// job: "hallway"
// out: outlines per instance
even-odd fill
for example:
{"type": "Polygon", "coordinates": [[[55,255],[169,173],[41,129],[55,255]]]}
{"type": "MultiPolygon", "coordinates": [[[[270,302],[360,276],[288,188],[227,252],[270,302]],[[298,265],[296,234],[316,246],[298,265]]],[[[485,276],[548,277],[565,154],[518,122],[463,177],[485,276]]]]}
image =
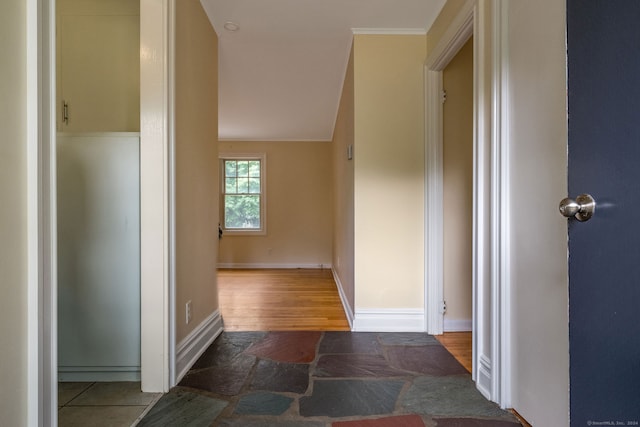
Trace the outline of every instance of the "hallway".
{"type": "Polygon", "coordinates": [[[178,385],[160,399],[138,426],[176,426],[180,425],[242,427],[298,426],[319,427],[396,426],[419,427],[515,427],[520,425],[512,415],[484,399],[476,389],[469,374],[433,336],[420,333],[369,333],[302,331],[284,332],[224,332],[206,351],[178,385]]]}

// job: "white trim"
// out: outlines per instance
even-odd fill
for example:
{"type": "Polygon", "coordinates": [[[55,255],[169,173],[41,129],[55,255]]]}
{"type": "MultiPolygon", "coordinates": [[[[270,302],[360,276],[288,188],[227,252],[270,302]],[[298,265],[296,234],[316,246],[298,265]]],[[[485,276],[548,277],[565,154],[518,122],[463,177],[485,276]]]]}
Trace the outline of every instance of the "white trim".
{"type": "Polygon", "coordinates": [[[472,270],[473,292],[473,369],[472,376],[481,392],[489,399],[499,403],[503,407],[510,406],[511,357],[510,352],[509,222],[508,105],[507,70],[505,66],[507,51],[507,22],[506,3],[498,0],[484,4],[471,0],[467,0],[425,62],[426,108],[427,112],[425,194],[426,211],[425,228],[425,319],[428,331],[438,332],[441,324],[438,315],[442,298],[442,282],[441,239],[438,229],[441,219],[441,188],[442,110],[436,105],[441,93],[440,72],[473,33],[474,39],[474,162],[472,270]]]}
{"type": "Polygon", "coordinates": [[[442,88],[442,71],[429,71],[425,66],[425,99],[426,107],[425,133],[426,137],[425,158],[425,299],[426,332],[435,335],[440,335],[443,331],[443,312],[442,308],[444,299],[443,264],[443,134],[442,119],[443,115],[441,98],[442,88]]]}
{"type": "Polygon", "coordinates": [[[217,268],[222,269],[331,269],[332,267],[331,263],[218,263],[217,268]]]}
{"type": "Polygon", "coordinates": [[[57,426],[57,292],[56,285],[57,269],[56,240],[55,100],[55,3],[37,0],[26,0],[26,109],[27,213],[27,404],[26,426],[57,426]]]}
{"type": "Polygon", "coordinates": [[[466,0],[466,1],[443,35],[438,43],[429,54],[426,62],[426,66],[433,71],[442,71],[448,64],[474,33],[474,17],[476,13],[476,0],[466,0]]]}
{"type": "Polygon", "coordinates": [[[119,367],[100,366],[98,367],[59,367],[59,382],[90,382],[135,381],[140,381],[140,371],[139,367],[119,367]]]}
{"type": "Polygon", "coordinates": [[[176,341],[176,310],[174,302],[176,301],[176,238],[176,188],[175,142],[175,55],[176,23],[175,0],[170,0],[168,4],[169,14],[167,21],[168,28],[167,75],[168,107],[167,116],[168,124],[167,128],[168,140],[168,194],[169,224],[168,249],[169,253],[168,262],[169,299],[168,310],[169,319],[168,324],[169,329],[168,334],[169,343],[168,347],[169,367],[169,387],[175,386],[179,380],[177,378],[176,341]]]}
{"type": "Polygon", "coordinates": [[[424,36],[428,32],[423,28],[352,28],[352,33],[355,35],[415,35],[424,36]]]}
{"type": "Polygon", "coordinates": [[[448,319],[444,318],[444,332],[468,332],[472,331],[472,323],[473,325],[472,319],[448,319]]]}
{"type": "Polygon", "coordinates": [[[217,309],[195,328],[177,345],[176,352],[176,374],[175,383],[177,384],[184,376],[197,360],[204,352],[223,331],[223,321],[220,313],[217,309]]]}
{"type": "Polygon", "coordinates": [[[352,330],[356,332],[424,332],[425,328],[424,322],[425,320],[423,309],[356,309],[353,323],[352,330]]]}
{"type": "MultiPolygon", "coordinates": [[[[425,294],[425,320],[427,332],[437,335],[444,331],[442,303],[444,299],[443,258],[443,152],[443,109],[441,100],[442,86],[442,71],[474,33],[475,0],[467,0],[436,46],[426,59],[424,72],[425,80],[425,109],[426,113],[425,128],[425,294]]],[[[474,68],[474,79],[478,69],[474,68]]]]}
{"type": "Polygon", "coordinates": [[[218,190],[220,195],[220,224],[225,236],[262,236],[267,235],[267,156],[266,152],[254,153],[219,152],[218,157],[220,164],[220,186],[218,190]],[[223,162],[226,160],[260,160],[260,185],[261,189],[260,194],[260,229],[227,229],[224,227],[225,215],[225,201],[224,197],[225,189],[225,168],[223,162]]]}
{"type": "Polygon", "coordinates": [[[479,365],[477,369],[477,373],[476,386],[480,392],[486,399],[491,399],[491,395],[492,375],[492,369],[493,363],[488,357],[480,356],[477,363],[479,365]]]}
{"type": "Polygon", "coordinates": [[[506,65],[508,61],[508,24],[507,1],[497,1],[493,11],[492,21],[493,25],[492,44],[497,47],[493,50],[493,68],[494,82],[492,97],[493,114],[492,151],[492,174],[493,216],[492,257],[494,264],[492,291],[494,298],[492,302],[492,315],[494,346],[492,353],[494,357],[495,381],[494,386],[495,394],[494,399],[504,408],[511,407],[511,360],[510,356],[511,324],[511,294],[510,281],[511,273],[510,254],[511,250],[510,245],[509,190],[510,186],[509,153],[509,106],[508,69],[506,65]]]}
{"type": "Polygon", "coordinates": [[[336,284],[343,308],[351,329],[353,330],[354,318],[354,314],[350,306],[348,299],[345,294],[343,286],[339,277],[335,269],[331,268],[334,280],[336,284]]]}
{"type": "Polygon", "coordinates": [[[171,11],[169,3],[175,0],[140,0],[141,78],[141,147],[140,151],[141,163],[141,370],[142,390],[146,392],[168,392],[170,383],[170,341],[170,310],[171,298],[169,272],[170,247],[169,168],[169,123],[172,109],[169,91],[170,65],[169,47],[171,11]]]}

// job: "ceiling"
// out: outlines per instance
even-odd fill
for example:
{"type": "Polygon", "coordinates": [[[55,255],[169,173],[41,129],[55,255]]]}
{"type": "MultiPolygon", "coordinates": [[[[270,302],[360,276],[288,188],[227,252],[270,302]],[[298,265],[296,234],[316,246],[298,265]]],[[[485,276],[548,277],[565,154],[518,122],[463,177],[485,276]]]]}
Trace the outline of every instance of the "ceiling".
{"type": "Polygon", "coordinates": [[[436,17],[446,0],[201,0],[205,10],[214,27],[219,39],[219,136],[221,140],[300,141],[316,140],[331,141],[352,40],[353,31],[391,33],[425,33],[436,17]],[[240,26],[236,32],[224,29],[226,22],[232,22],[240,26]]]}

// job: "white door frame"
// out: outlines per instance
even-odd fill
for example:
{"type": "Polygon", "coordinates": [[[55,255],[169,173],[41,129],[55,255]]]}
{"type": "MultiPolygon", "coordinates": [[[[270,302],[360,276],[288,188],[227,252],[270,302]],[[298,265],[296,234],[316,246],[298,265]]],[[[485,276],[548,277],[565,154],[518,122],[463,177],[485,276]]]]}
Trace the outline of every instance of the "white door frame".
{"type": "Polygon", "coordinates": [[[31,427],[40,426],[55,426],[57,422],[57,272],[56,237],[55,100],[55,1],[37,0],[26,0],[26,16],[27,44],[26,49],[27,69],[27,207],[28,212],[27,227],[28,268],[27,301],[27,425],[31,427]]]}
{"type": "MultiPolygon", "coordinates": [[[[141,0],[141,294],[141,374],[143,391],[166,392],[173,383],[175,345],[172,303],[175,291],[171,268],[173,256],[171,233],[172,227],[172,139],[173,89],[172,85],[174,0],[141,0]]],[[[27,367],[27,426],[57,426],[57,300],[56,179],[55,144],[56,140],[55,51],[55,0],[27,0],[27,111],[28,234],[27,333],[28,356],[27,367]]]]}
{"type": "Polygon", "coordinates": [[[472,377],[485,397],[500,404],[503,408],[510,406],[510,320],[508,181],[508,136],[507,71],[504,65],[507,53],[506,36],[506,2],[499,0],[483,3],[467,0],[442,36],[441,40],[429,54],[425,63],[426,140],[425,155],[425,310],[427,333],[442,334],[444,330],[443,307],[443,188],[442,72],[472,34],[474,38],[474,69],[473,204],[473,253],[472,257],[473,315],[473,366],[472,377]]]}

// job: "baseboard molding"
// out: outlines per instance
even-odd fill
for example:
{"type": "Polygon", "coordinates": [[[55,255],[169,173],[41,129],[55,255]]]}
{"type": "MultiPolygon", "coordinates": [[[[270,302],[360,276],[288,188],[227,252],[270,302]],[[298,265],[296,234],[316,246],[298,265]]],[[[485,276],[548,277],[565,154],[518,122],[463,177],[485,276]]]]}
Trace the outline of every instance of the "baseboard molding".
{"type": "Polygon", "coordinates": [[[223,324],[221,315],[218,309],[216,310],[199,325],[177,345],[176,352],[176,376],[175,383],[178,384],[191,367],[208,347],[223,331],[223,324]]]}
{"type": "Polygon", "coordinates": [[[375,309],[371,310],[365,309],[355,310],[355,316],[352,330],[360,332],[425,332],[425,315],[423,309],[375,309]]]}
{"type": "Polygon", "coordinates": [[[472,331],[472,319],[461,319],[463,320],[448,319],[444,318],[444,332],[468,332],[472,331]]]}
{"type": "Polygon", "coordinates": [[[275,263],[218,263],[216,268],[225,269],[332,269],[331,263],[301,263],[297,264],[275,263]]]}
{"type": "Polygon", "coordinates": [[[491,392],[492,388],[492,367],[491,369],[492,362],[487,356],[482,355],[478,358],[479,360],[477,374],[476,386],[483,396],[489,400],[492,400],[491,392]]]}
{"type": "Polygon", "coordinates": [[[126,381],[140,381],[140,367],[79,367],[65,367],[58,368],[58,382],[103,382],[126,381]]]}
{"type": "Polygon", "coordinates": [[[354,322],[354,314],[350,306],[344,290],[343,286],[339,277],[335,270],[332,267],[332,272],[334,280],[336,284],[343,308],[347,317],[349,324],[351,330],[353,330],[354,322]]]}

